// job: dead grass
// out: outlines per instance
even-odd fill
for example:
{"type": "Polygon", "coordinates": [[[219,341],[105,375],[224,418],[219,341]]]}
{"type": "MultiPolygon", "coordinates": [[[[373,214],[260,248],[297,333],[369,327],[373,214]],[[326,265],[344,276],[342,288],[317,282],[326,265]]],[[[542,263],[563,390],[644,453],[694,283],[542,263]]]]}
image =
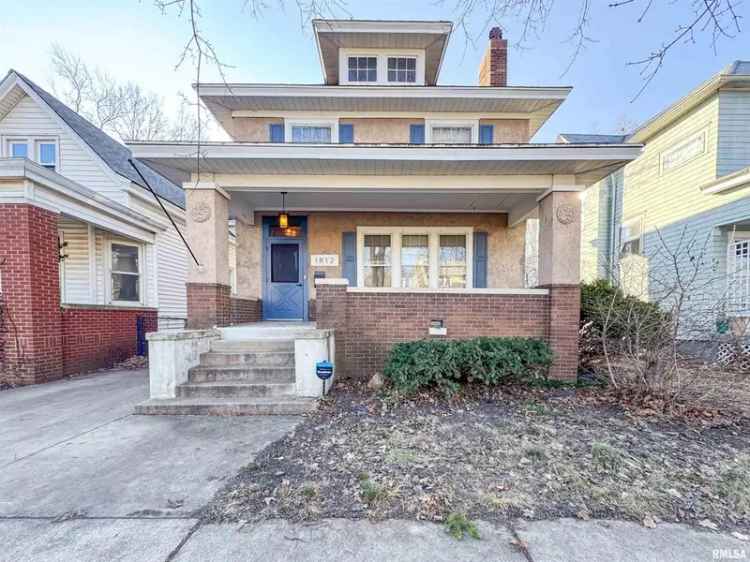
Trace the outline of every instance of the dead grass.
{"type": "Polygon", "coordinates": [[[338,391],[322,410],[310,416],[293,434],[269,447],[216,497],[203,516],[210,521],[251,520],[278,517],[300,520],[324,517],[369,518],[406,518],[445,521],[451,513],[465,514],[466,518],[502,521],[515,517],[538,518],[563,517],[621,518],[642,521],[648,516],[667,521],[693,522],[708,519],[724,528],[750,526],[750,420],[721,417],[684,421],[637,415],[612,406],[589,390],[570,397],[551,391],[503,390],[483,393],[449,402],[430,396],[398,404],[339,386],[338,391]]]}

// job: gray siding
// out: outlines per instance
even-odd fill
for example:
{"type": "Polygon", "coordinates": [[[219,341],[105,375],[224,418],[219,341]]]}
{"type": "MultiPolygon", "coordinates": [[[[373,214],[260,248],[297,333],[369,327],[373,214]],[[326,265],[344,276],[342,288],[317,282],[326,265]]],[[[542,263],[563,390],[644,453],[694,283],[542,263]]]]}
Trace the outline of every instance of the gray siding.
{"type": "Polygon", "coordinates": [[[721,177],[746,167],[750,166],[750,91],[728,90],[722,90],[719,94],[719,124],[718,147],[717,176],[721,177]]]}

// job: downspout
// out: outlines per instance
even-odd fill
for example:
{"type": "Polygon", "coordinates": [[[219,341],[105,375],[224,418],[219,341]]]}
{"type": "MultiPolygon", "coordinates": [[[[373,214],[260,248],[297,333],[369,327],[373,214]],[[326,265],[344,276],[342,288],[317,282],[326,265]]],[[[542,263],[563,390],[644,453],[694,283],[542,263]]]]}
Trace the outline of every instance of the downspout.
{"type": "Polygon", "coordinates": [[[616,172],[608,177],[610,197],[609,228],[610,231],[609,236],[609,257],[608,276],[610,281],[614,282],[615,280],[614,272],[616,257],[616,221],[617,181],[615,177],[616,172]]]}

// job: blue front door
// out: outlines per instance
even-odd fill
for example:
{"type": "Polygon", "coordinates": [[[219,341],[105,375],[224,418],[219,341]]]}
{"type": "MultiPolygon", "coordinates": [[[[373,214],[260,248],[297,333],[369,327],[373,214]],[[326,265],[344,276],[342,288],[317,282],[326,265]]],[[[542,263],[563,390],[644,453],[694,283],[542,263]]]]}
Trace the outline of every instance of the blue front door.
{"type": "Polygon", "coordinates": [[[265,242],[265,284],[263,310],[264,318],[270,320],[306,320],[305,275],[305,268],[306,262],[305,255],[304,224],[299,230],[299,235],[295,237],[279,236],[278,228],[270,221],[263,226],[267,234],[265,242]]]}

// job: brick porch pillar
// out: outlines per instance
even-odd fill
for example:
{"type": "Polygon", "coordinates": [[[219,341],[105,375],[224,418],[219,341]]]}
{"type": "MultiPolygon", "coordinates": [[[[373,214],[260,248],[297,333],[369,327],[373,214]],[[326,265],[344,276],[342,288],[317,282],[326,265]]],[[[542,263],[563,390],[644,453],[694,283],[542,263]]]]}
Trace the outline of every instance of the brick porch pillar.
{"type": "Polygon", "coordinates": [[[337,376],[346,377],[350,376],[346,359],[348,325],[347,298],[348,279],[324,278],[316,280],[316,297],[315,301],[316,327],[320,329],[334,329],[335,349],[334,368],[337,376]]]}
{"type": "Polygon", "coordinates": [[[580,248],[581,210],[579,193],[575,191],[553,191],[539,202],[539,285],[549,290],[550,312],[548,336],[550,345],[555,356],[550,371],[550,379],[575,381],[577,376],[578,358],[578,335],[580,311],[580,248]]]}
{"type": "Polygon", "coordinates": [[[60,303],[58,230],[56,213],[28,204],[0,204],[0,303],[3,309],[0,321],[0,381],[15,384],[31,384],[44,382],[60,378],[63,374],[62,333],[62,320],[60,303]]]}
{"type": "Polygon", "coordinates": [[[190,258],[187,285],[188,328],[195,329],[229,325],[231,320],[231,310],[228,256],[228,217],[229,195],[215,184],[208,182],[185,184],[186,196],[187,240],[200,265],[190,258]]]}

